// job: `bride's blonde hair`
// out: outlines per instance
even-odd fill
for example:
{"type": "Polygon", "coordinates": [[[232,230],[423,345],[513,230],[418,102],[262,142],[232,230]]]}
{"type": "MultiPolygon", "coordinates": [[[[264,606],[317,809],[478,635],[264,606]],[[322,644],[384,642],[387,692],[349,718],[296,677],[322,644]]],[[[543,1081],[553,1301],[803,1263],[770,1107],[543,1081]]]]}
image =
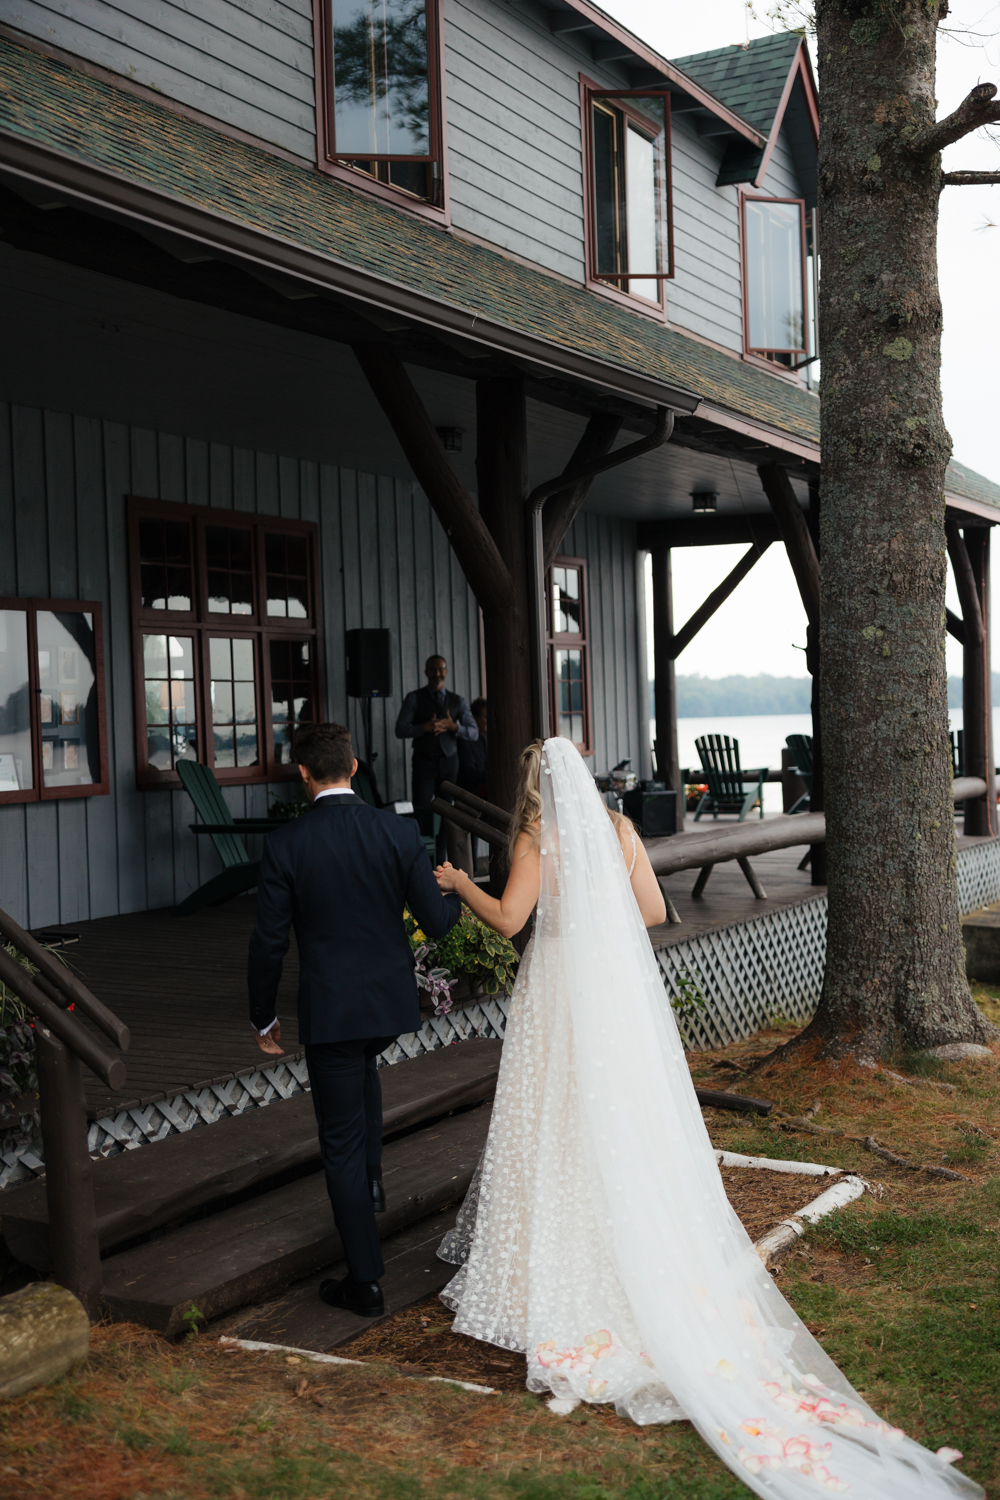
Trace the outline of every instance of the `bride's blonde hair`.
{"type": "MultiPolygon", "coordinates": [[[[540,791],[541,758],[545,743],[540,739],[536,739],[524,749],[520,757],[518,789],[510,829],[508,845],[508,859],[512,861],[518,839],[522,833],[527,833],[532,847],[540,848],[540,825],[542,806],[540,791]]],[[[608,807],[607,812],[618,833],[624,827],[634,828],[632,822],[616,810],[608,807]]]]}

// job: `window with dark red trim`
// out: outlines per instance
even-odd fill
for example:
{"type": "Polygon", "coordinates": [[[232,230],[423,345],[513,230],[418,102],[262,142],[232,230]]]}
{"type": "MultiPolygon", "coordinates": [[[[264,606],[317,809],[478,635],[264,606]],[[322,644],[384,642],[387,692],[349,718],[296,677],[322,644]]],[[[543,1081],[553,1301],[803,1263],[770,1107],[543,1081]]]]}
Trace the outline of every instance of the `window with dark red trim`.
{"type": "Polygon", "coordinates": [[[584,755],[590,754],[592,745],[588,640],[589,632],[585,560],[579,558],[557,557],[547,577],[546,602],[550,705],[552,733],[571,740],[584,755]]]}
{"type": "Polygon", "coordinates": [[[318,663],[319,611],[316,576],[316,527],[306,523],[135,498],[128,501],[138,781],[145,788],[177,784],[176,761],[189,758],[211,766],[221,784],[269,781],[292,775],[291,738],[295,725],[320,718],[318,663]]]}
{"type": "Polygon", "coordinates": [[[741,231],[743,272],[744,335],[746,352],[791,366],[807,353],[807,324],[809,311],[806,252],[807,240],[805,201],[745,195],[741,198],[741,231]]]}
{"type": "Polygon", "coordinates": [[[321,166],[412,202],[439,209],[444,208],[443,123],[442,92],[443,64],[440,0],[314,0],[317,38],[317,104],[321,166]]]}
{"type": "Polygon", "coordinates": [[[672,224],[670,184],[670,95],[664,91],[611,91],[582,80],[588,282],[658,306],[664,305],[664,282],[673,276],[672,224]]]}
{"type": "Polygon", "coordinates": [[[102,610],[99,602],[31,599],[0,599],[0,804],[108,794],[109,788],[107,756],[102,610]]]}

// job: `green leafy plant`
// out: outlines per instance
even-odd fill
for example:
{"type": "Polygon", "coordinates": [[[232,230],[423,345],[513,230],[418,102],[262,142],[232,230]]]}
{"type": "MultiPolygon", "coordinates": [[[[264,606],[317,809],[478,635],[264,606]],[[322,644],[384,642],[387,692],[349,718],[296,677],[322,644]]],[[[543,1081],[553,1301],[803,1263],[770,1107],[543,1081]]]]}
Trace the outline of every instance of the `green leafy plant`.
{"type": "Polygon", "coordinates": [[[403,914],[411,946],[415,954],[421,949],[423,962],[440,971],[452,982],[464,977],[474,986],[482,986],[490,993],[511,993],[519,961],[517,953],[510,941],[479,921],[467,907],[463,907],[461,918],[446,936],[438,941],[429,939],[408,911],[403,914]]]}
{"type": "Polygon", "coordinates": [[[182,1315],[182,1320],[187,1326],[186,1339],[190,1341],[196,1338],[200,1330],[199,1325],[208,1321],[205,1316],[193,1302],[188,1310],[182,1315]]]}
{"type": "Polygon", "coordinates": [[[685,969],[679,972],[674,984],[674,992],[671,998],[671,1005],[676,1015],[683,1019],[692,1019],[707,1008],[707,999],[696,978],[690,971],[685,969]]]}
{"type": "MultiPolygon", "coordinates": [[[[27,1009],[21,999],[0,980],[0,1134],[5,1150],[16,1149],[27,1144],[37,1134],[40,1119],[37,1098],[38,1079],[33,1030],[27,1009]]],[[[24,968],[30,977],[38,970],[10,943],[4,945],[4,951],[24,968]]]]}

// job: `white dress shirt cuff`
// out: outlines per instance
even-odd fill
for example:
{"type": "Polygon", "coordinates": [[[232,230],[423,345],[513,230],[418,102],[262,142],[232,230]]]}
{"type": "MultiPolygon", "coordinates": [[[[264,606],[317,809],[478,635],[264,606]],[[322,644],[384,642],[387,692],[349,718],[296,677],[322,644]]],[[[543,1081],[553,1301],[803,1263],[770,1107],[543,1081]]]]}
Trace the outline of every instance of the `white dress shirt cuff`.
{"type": "Polygon", "coordinates": [[[258,1034],[261,1036],[265,1036],[272,1030],[274,1026],[278,1024],[278,1019],[277,1015],[267,1027],[258,1030],[258,1034]]]}

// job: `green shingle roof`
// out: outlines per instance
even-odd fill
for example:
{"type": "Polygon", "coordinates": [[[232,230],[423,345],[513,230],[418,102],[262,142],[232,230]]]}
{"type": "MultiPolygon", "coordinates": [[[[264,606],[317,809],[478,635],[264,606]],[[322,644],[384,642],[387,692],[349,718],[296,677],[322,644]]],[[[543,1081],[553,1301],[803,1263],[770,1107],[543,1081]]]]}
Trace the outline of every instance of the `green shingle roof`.
{"type": "Polygon", "coordinates": [[[996,507],[1000,510],[1000,485],[994,483],[953,459],[948,466],[946,478],[946,491],[951,494],[996,507]]]}
{"type": "Polygon", "coordinates": [[[672,59],[674,64],[728,108],[735,112],[766,137],[770,134],[793,60],[803,39],[795,33],[779,33],[750,41],[746,48],[739,45],[672,59]]]}

